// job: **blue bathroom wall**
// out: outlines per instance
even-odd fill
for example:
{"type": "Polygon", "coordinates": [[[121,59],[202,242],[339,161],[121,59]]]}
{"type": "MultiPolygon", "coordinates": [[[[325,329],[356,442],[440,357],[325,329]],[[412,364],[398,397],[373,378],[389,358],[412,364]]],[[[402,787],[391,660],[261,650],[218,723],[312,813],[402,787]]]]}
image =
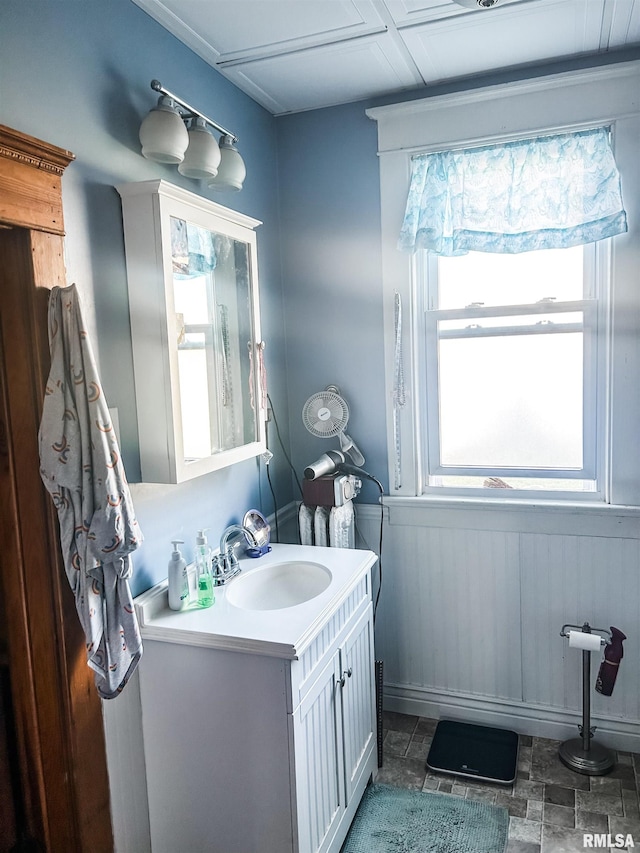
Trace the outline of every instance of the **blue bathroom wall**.
{"type": "MultiPolygon", "coordinates": [[[[384,375],[379,182],[376,124],[365,116],[366,104],[360,103],[278,118],[283,274],[286,290],[287,355],[293,463],[299,471],[328,449],[339,449],[338,440],[312,437],[302,425],[301,411],[307,397],[333,383],[339,387],[350,407],[350,418],[347,431],[365,455],[365,469],[387,484],[384,375]]],[[[378,491],[368,485],[363,491],[363,499],[376,501],[378,491]]]]}
{"type": "MultiPolygon", "coordinates": [[[[287,404],[279,240],[276,132],[275,119],[221,76],[129,0],[2,0],[0,7],[0,122],[69,150],[77,156],[63,176],[67,280],[77,282],[109,405],[118,409],[123,456],[145,542],[136,556],[132,588],[135,595],[165,577],[171,538],[185,539],[185,556],[191,557],[196,529],[208,526],[213,543],[227,524],[240,519],[247,508],[258,507],[268,514],[274,510],[262,462],[253,460],[179,486],[141,484],[120,198],[114,186],[122,183],[162,178],[264,221],[258,232],[262,319],[270,393],[287,443],[287,404]],[[181,177],[175,168],[146,161],[140,154],[138,125],[158,97],[148,86],[153,77],[238,135],[248,174],[242,193],[212,193],[198,183],[181,177]]],[[[271,473],[280,507],[292,499],[290,472],[277,441],[271,473]]]]}

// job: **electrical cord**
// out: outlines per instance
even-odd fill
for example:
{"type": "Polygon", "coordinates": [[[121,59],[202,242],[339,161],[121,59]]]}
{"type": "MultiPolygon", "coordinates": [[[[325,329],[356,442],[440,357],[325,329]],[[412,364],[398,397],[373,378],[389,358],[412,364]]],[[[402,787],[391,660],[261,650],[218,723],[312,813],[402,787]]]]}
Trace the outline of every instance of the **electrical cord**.
{"type": "MultiPolygon", "coordinates": [[[[270,460],[266,462],[266,472],[268,484],[271,492],[273,502],[276,537],[276,541],[280,543],[277,503],[275,493],[270,474],[270,460]]],[[[267,427],[267,445],[268,443],[268,425],[267,427]]]]}
{"type": "Polygon", "coordinates": [[[384,494],[384,489],[380,481],[374,476],[363,469],[346,463],[337,465],[337,469],[345,473],[364,478],[369,480],[376,484],[380,492],[379,498],[380,510],[379,557],[378,561],[379,575],[378,589],[373,609],[373,620],[375,625],[376,615],[381,591],[383,578],[382,559],[383,532],[384,512],[384,507],[382,502],[382,498],[384,494]]]}
{"type": "Polygon", "coordinates": [[[301,495],[303,494],[302,487],[297,473],[285,448],[281,435],[273,404],[269,395],[267,393],[267,398],[275,426],[278,439],[286,460],[292,472],[293,473],[301,495]]]}

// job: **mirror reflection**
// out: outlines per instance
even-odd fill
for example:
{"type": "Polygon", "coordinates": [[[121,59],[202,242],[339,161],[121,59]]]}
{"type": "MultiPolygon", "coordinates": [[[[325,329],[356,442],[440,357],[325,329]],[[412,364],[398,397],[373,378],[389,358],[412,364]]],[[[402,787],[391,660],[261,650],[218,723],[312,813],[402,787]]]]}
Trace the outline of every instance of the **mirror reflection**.
{"type": "Polygon", "coordinates": [[[256,441],[258,437],[253,388],[254,384],[251,341],[255,339],[252,321],[248,244],[226,235],[210,231],[191,222],[171,216],[171,250],[181,421],[185,462],[191,462],[256,441]]]}

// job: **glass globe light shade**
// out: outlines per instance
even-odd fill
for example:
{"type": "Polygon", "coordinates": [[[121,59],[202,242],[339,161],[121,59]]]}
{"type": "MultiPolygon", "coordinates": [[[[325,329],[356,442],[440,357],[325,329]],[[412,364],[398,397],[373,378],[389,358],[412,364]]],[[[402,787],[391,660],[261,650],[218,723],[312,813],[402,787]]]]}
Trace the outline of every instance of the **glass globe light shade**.
{"type": "Polygon", "coordinates": [[[155,162],[177,164],[182,162],[189,142],[189,136],[181,116],[175,107],[174,102],[171,98],[161,96],[158,101],[158,105],[151,110],[142,123],[139,133],[143,156],[155,162]]]}
{"type": "Polygon", "coordinates": [[[216,177],[221,158],[221,154],[217,141],[207,127],[205,121],[198,117],[192,122],[188,131],[189,143],[184,159],[178,167],[178,171],[184,176],[195,179],[216,177]]]}
{"type": "Polygon", "coordinates": [[[243,182],[246,176],[246,168],[243,160],[235,146],[232,137],[226,135],[221,137],[219,144],[221,155],[221,160],[216,177],[207,182],[207,186],[214,190],[225,190],[238,191],[242,189],[243,182]]]}

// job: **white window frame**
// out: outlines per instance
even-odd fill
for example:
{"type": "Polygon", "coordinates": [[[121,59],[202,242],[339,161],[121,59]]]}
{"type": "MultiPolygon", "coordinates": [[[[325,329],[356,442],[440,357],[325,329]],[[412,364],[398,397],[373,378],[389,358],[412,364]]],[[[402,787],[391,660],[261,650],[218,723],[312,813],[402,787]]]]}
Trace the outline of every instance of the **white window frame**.
{"type": "MultiPolygon", "coordinates": [[[[600,333],[598,346],[605,346],[599,361],[597,412],[597,447],[599,492],[584,493],[583,500],[640,506],[640,350],[638,261],[640,238],[640,172],[637,161],[637,140],[640,129],[640,106],[636,95],[640,81],[640,62],[635,61],[467,91],[367,110],[367,115],[378,123],[381,205],[383,302],[385,329],[385,379],[387,406],[387,443],[389,470],[389,496],[434,500],[433,495],[425,493],[427,411],[421,406],[422,334],[422,307],[416,293],[417,256],[396,249],[405,208],[413,154],[490,144],[547,133],[564,132],[606,125],[611,127],[615,155],[622,176],[624,200],[629,219],[629,233],[612,239],[610,250],[599,251],[598,274],[605,282],[611,269],[611,309],[598,317],[599,333],[612,329],[609,342],[600,333]],[[394,409],[396,369],[394,360],[399,344],[402,352],[406,405],[394,409]],[[402,334],[396,335],[396,300],[402,305],[402,334]],[[603,405],[610,395],[611,406],[603,405]]],[[[579,493],[535,492],[521,496],[525,502],[565,501],[580,502],[579,493]]],[[[500,490],[482,489],[479,496],[489,502],[512,500],[517,496],[497,494],[500,490]]],[[[472,497],[471,490],[464,490],[465,497],[472,497]]]]}
{"type": "Polygon", "coordinates": [[[550,489],[510,490],[510,497],[538,497],[545,496],[591,500],[604,498],[605,420],[602,416],[603,408],[598,402],[607,399],[606,387],[608,340],[609,277],[607,264],[609,240],[598,244],[589,244],[583,247],[585,261],[583,299],[566,302],[538,303],[534,305],[519,304],[516,296],[512,305],[449,309],[437,309],[437,257],[421,250],[414,265],[415,282],[413,288],[417,305],[417,315],[424,318],[422,329],[418,334],[417,346],[420,353],[418,372],[421,405],[424,413],[424,453],[423,492],[438,495],[447,494],[478,497],[486,495],[486,489],[428,485],[429,477],[445,476],[514,477],[552,477],[565,480],[595,480],[599,487],[593,492],[550,489]],[[484,316],[499,317],[525,314],[549,319],[554,314],[580,310],[584,313],[583,381],[583,467],[579,469],[534,469],[459,467],[440,465],[439,391],[438,348],[437,322],[441,320],[460,318],[481,321],[484,316]]]}

